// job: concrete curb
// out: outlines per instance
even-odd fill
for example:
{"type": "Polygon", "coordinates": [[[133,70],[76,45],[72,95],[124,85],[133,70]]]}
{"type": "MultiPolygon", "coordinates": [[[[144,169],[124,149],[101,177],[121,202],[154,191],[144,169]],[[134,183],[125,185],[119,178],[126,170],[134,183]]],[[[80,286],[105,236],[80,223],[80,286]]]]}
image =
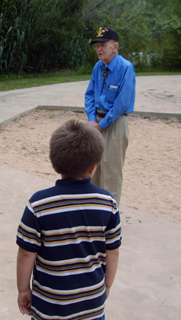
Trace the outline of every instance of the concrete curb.
{"type": "Polygon", "coordinates": [[[134,116],[138,116],[144,118],[159,118],[164,119],[177,118],[177,119],[181,118],[181,114],[173,113],[167,113],[151,112],[145,112],[139,111],[135,111],[131,114],[129,115],[134,116]]]}
{"type": "MultiPolygon", "coordinates": [[[[181,114],[173,113],[167,113],[147,112],[139,111],[135,111],[128,116],[139,116],[144,118],[153,117],[161,118],[165,119],[172,118],[181,118],[181,114]]],[[[38,108],[37,109],[57,110],[61,110],[59,109],[66,110],[72,110],[76,112],[85,112],[84,108],[80,107],[62,106],[54,106],[44,105],[40,105],[36,107],[38,108]]]]}
{"type": "Polygon", "coordinates": [[[33,107],[35,108],[32,108],[23,112],[19,113],[16,115],[5,120],[1,122],[0,121],[0,126],[8,123],[9,122],[10,122],[17,119],[18,118],[30,113],[35,110],[37,110],[37,107],[33,107]]]}
{"type": "MultiPolygon", "coordinates": [[[[72,110],[72,111],[84,113],[84,108],[80,107],[62,106],[41,105],[38,105],[38,106],[25,111],[18,114],[6,120],[1,122],[0,125],[3,125],[20,117],[30,113],[31,112],[39,109],[40,110],[72,110]]],[[[129,116],[147,118],[153,118],[168,119],[175,118],[179,119],[181,118],[181,114],[171,113],[162,113],[150,112],[134,111],[134,112],[129,115],[129,116]]]]}
{"type": "Polygon", "coordinates": [[[71,110],[76,112],[80,112],[84,113],[85,111],[83,107],[79,107],[73,106],[75,107],[69,106],[59,106],[43,105],[39,105],[38,104],[37,109],[43,110],[41,109],[50,110],[71,110]]]}

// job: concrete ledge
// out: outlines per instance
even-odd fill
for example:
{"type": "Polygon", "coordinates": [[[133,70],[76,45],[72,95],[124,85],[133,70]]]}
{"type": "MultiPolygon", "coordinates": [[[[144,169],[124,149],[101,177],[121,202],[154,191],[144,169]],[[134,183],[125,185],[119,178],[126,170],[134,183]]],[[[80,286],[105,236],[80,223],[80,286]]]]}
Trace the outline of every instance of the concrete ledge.
{"type": "Polygon", "coordinates": [[[146,112],[138,111],[135,111],[129,115],[132,116],[138,116],[144,118],[160,118],[164,119],[177,118],[177,119],[181,118],[181,114],[175,113],[167,113],[151,112],[146,112]]]}
{"type": "MultiPolygon", "coordinates": [[[[147,112],[139,111],[135,111],[128,116],[137,116],[145,118],[153,117],[166,119],[173,118],[181,118],[181,114],[173,113],[165,113],[147,112]]],[[[80,107],[62,106],[52,106],[44,105],[41,105],[37,106],[37,109],[57,110],[71,110],[77,112],[85,112],[84,108],[80,107]]]]}
{"type": "MultiPolygon", "coordinates": [[[[31,112],[39,109],[40,110],[71,110],[75,112],[79,112],[84,113],[85,111],[83,107],[78,107],[64,106],[60,106],[42,105],[38,105],[38,106],[20,113],[0,123],[0,125],[2,125],[14,120],[31,112]]],[[[128,115],[132,117],[152,118],[169,119],[174,118],[181,119],[181,114],[173,113],[163,113],[136,111],[128,115]]]]}
{"type": "Polygon", "coordinates": [[[79,107],[73,106],[75,107],[69,106],[59,106],[43,105],[39,105],[38,104],[37,109],[43,110],[41,109],[50,110],[71,110],[76,112],[80,112],[84,113],[85,111],[83,107],[79,107]]]}
{"type": "Polygon", "coordinates": [[[37,107],[33,107],[35,108],[32,108],[23,112],[19,113],[14,116],[12,116],[12,117],[5,120],[1,122],[0,121],[0,126],[5,124],[9,122],[17,119],[18,118],[30,113],[35,110],[37,109],[37,107]]]}
{"type": "MultiPolygon", "coordinates": [[[[171,118],[181,118],[181,114],[173,113],[162,113],[138,111],[134,111],[133,113],[129,114],[129,116],[137,116],[145,118],[149,118],[150,117],[155,118],[153,117],[158,118],[168,119],[171,118]]],[[[37,106],[37,109],[58,110],[71,110],[77,112],[85,112],[84,108],[80,107],[62,106],[52,106],[44,105],[41,105],[37,106]]]]}

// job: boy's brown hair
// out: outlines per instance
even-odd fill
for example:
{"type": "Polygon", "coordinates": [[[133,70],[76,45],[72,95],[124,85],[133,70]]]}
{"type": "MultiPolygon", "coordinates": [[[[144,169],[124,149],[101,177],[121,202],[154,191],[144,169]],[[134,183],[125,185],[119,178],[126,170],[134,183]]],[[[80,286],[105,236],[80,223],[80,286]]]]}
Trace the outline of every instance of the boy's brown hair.
{"type": "Polygon", "coordinates": [[[104,140],[101,133],[96,129],[89,124],[84,122],[72,119],[67,121],[54,131],[50,140],[50,158],[52,165],[56,172],[65,176],[69,178],[79,178],[85,175],[89,169],[91,169],[95,164],[99,164],[104,150],[104,140]]]}

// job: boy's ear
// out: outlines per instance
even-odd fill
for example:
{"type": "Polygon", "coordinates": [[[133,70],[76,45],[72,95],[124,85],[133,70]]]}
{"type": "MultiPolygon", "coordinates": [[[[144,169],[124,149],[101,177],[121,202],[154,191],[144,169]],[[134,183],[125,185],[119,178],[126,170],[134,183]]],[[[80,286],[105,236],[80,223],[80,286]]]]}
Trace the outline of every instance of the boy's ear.
{"type": "Polygon", "coordinates": [[[97,164],[95,164],[90,168],[89,172],[91,175],[92,177],[97,167],[97,164]]]}

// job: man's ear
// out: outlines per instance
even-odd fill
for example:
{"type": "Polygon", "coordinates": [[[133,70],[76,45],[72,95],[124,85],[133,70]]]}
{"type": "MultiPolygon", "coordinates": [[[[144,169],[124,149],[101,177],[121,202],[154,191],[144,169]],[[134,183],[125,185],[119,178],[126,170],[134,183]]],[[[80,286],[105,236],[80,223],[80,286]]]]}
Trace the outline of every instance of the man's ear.
{"type": "Polygon", "coordinates": [[[118,50],[119,44],[120,43],[116,42],[114,44],[114,52],[116,52],[117,54],[118,50]]]}

